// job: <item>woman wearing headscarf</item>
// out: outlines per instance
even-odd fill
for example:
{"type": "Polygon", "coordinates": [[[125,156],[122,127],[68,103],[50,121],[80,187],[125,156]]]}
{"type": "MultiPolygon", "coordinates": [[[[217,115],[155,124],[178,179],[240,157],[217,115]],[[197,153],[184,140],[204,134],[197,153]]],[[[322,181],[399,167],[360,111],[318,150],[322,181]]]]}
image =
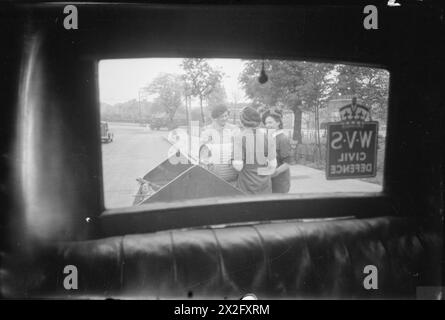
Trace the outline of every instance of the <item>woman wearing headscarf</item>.
{"type": "Polygon", "coordinates": [[[271,130],[275,130],[276,147],[277,163],[277,168],[271,177],[272,187],[272,193],[288,193],[290,188],[290,170],[289,165],[291,154],[291,149],[290,142],[283,130],[282,114],[280,110],[269,110],[262,114],[262,120],[266,128],[271,130]]]}
{"type": "Polygon", "coordinates": [[[275,141],[265,128],[259,128],[261,121],[261,116],[253,107],[245,107],[240,114],[240,121],[242,125],[241,131],[235,136],[234,143],[234,159],[232,163],[234,168],[239,171],[237,186],[239,189],[247,194],[266,194],[272,192],[271,175],[277,166],[275,141]]]}

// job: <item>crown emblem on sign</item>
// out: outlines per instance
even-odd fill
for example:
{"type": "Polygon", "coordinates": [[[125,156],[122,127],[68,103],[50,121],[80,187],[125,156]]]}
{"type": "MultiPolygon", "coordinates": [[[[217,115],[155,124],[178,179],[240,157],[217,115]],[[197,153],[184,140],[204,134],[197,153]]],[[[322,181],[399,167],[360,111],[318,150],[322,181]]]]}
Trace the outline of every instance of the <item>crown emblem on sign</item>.
{"type": "Polygon", "coordinates": [[[352,100],[352,103],[345,106],[341,107],[339,111],[340,115],[342,121],[348,124],[361,124],[366,121],[370,119],[370,115],[369,108],[359,104],[357,104],[355,96],[352,100]]]}

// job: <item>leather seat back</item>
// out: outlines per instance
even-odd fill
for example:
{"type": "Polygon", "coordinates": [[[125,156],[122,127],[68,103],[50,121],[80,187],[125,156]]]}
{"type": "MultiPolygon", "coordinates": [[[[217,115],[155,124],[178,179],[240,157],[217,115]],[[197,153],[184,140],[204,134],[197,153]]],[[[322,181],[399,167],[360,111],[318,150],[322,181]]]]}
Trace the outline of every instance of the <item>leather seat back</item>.
{"type": "Polygon", "coordinates": [[[64,275],[62,271],[65,265],[74,265],[78,268],[79,287],[74,294],[102,297],[161,298],[238,298],[247,293],[254,293],[260,298],[415,298],[417,286],[439,285],[440,277],[441,238],[438,234],[421,231],[413,220],[399,218],[383,217],[370,219],[324,220],[309,222],[294,221],[257,224],[232,227],[166,231],[148,234],[137,234],[80,242],[61,243],[47,250],[42,267],[40,281],[33,294],[72,295],[74,291],[66,291],[63,286],[64,275]],[[365,290],[363,283],[366,276],[363,269],[368,265],[376,266],[378,273],[378,290],[365,290]]]}

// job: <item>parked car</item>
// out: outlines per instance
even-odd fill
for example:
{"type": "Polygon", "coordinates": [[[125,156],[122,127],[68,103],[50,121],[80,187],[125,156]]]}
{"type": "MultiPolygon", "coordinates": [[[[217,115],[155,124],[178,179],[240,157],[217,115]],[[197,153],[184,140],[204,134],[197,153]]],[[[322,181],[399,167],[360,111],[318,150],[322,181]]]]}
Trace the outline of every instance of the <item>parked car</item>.
{"type": "Polygon", "coordinates": [[[101,121],[101,141],[105,143],[109,143],[113,141],[114,137],[114,135],[109,129],[108,123],[103,121],[101,121]]]}

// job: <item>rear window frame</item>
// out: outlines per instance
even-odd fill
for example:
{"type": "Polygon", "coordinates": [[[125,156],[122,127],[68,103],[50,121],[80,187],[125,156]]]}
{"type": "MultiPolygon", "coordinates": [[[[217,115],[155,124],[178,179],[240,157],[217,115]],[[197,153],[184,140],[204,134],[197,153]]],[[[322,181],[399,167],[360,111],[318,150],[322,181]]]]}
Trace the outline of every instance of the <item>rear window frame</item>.
{"type": "MultiPolygon", "coordinates": [[[[373,63],[347,62],[343,61],[283,56],[263,57],[269,59],[312,62],[317,63],[344,64],[360,67],[378,68],[388,72],[389,78],[385,148],[385,155],[383,175],[382,191],[365,193],[361,192],[350,192],[303,194],[271,194],[258,198],[254,196],[244,196],[235,199],[227,198],[211,198],[155,203],[139,206],[131,206],[119,208],[105,208],[101,144],[99,139],[98,147],[100,151],[100,179],[101,212],[98,218],[102,236],[110,236],[186,228],[204,228],[223,224],[256,223],[285,220],[302,219],[342,219],[346,217],[363,218],[397,215],[388,192],[388,185],[386,177],[388,161],[388,130],[391,126],[390,116],[391,104],[391,88],[392,74],[388,66],[373,63]],[[281,211],[268,214],[261,212],[255,213],[254,211],[275,211],[272,207],[281,211]],[[189,221],[184,220],[182,215],[186,215],[189,221]],[[247,213],[240,217],[239,211],[247,213]],[[209,219],[208,214],[215,216],[209,219]],[[268,205],[272,209],[265,209],[268,205]]],[[[101,58],[95,57],[97,100],[96,117],[100,118],[99,87],[99,64],[100,60],[121,59],[133,59],[129,57],[107,57],[101,58]]],[[[147,53],[146,57],[134,57],[138,59],[149,58],[160,58],[159,55],[147,53]]],[[[213,55],[202,55],[194,57],[205,58],[227,58],[213,55]]],[[[229,58],[250,59],[258,59],[258,56],[250,56],[234,57],[229,58]]],[[[185,56],[168,56],[168,58],[182,58],[185,56]]]]}

